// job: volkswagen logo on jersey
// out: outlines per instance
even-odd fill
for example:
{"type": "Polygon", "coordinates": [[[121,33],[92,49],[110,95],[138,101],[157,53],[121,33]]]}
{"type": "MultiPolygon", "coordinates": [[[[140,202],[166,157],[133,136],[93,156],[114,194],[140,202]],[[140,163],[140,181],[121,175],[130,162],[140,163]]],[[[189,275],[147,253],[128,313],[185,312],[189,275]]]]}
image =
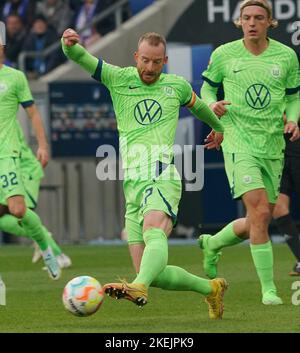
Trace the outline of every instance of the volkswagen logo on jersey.
{"type": "Polygon", "coordinates": [[[278,66],[274,66],[271,71],[272,75],[277,78],[278,77],[282,76],[281,75],[280,68],[278,66]]]}
{"type": "Polygon", "coordinates": [[[7,89],[7,85],[3,83],[0,83],[0,93],[5,92],[7,89]]]}
{"type": "Polygon", "coordinates": [[[245,95],[248,105],[254,109],[263,109],[267,107],[270,104],[271,100],[271,95],[269,90],[265,85],[261,84],[254,84],[248,88],[245,95]]]}
{"type": "Polygon", "coordinates": [[[163,88],[164,93],[168,96],[174,96],[174,89],[171,87],[166,86],[166,87],[163,88]]]}
{"type": "Polygon", "coordinates": [[[162,115],[162,110],[161,105],[156,101],[151,99],[147,99],[139,102],[136,106],[134,110],[134,115],[137,122],[142,125],[149,125],[155,123],[159,121],[162,115]]]}

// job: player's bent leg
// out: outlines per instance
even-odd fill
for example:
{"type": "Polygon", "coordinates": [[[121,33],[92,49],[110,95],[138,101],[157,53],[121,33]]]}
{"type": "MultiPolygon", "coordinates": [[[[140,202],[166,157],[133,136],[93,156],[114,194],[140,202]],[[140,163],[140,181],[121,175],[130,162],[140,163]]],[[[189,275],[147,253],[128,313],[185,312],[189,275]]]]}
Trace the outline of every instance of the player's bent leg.
{"type": "Polygon", "coordinates": [[[277,295],[276,287],[274,283],[273,274],[273,254],[271,242],[270,241],[264,244],[250,244],[251,253],[256,270],[261,284],[262,292],[262,303],[266,305],[275,305],[282,304],[282,300],[277,295]]]}
{"type": "MultiPolygon", "coordinates": [[[[140,268],[141,260],[143,256],[145,245],[143,237],[143,230],[141,225],[138,221],[138,212],[135,213],[131,210],[127,209],[127,212],[130,213],[130,217],[126,217],[125,228],[128,235],[127,239],[130,253],[135,270],[137,274],[140,272],[140,268]],[[132,216],[133,213],[136,216],[132,216]]],[[[126,299],[134,303],[140,307],[144,306],[147,302],[148,298],[148,290],[144,284],[134,283],[129,284],[125,280],[118,283],[110,283],[103,286],[104,292],[109,296],[116,299],[126,299]]]]}
{"type": "Polygon", "coordinates": [[[221,255],[221,252],[212,250],[210,250],[208,242],[209,242],[209,240],[212,236],[209,234],[203,234],[198,238],[198,243],[199,247],[203,250],[203,267],[206,275],[211,279],[212,279],[216,278],[217,274],[217,264],[221,255]]]}
{"type": "Polygon", "coordinates": [[[133,283],[142,283],[148,288],[152,282],[157,276],[161,272],[165,269],[168,259],[168,246],[167,237],[165,233],[162,229],[158,228],[151,228],[144,232],[145,247],[141,261],[140,270],[138,274],[133,283]]]}
{"type": "Polygon", "coordinates": [[[203,295],[207,295],[211,293],[211,289],[210,281],[192,274],[180,267],[176,266],[168,265],[154,280],[151,284],[151,287],[155,287],[160,288],[165,290],[186,291],[193,291],[199,293],[203,295]]]}
{"type": "Polygon", "coordinates": [[[142,306],[146,304],[148,299],[148,288],[159,273],[163,271],[167,265],[168,249],[167,237],[166,233],[162,228],[171,228],[171,220],[164,212],[158,211],[151,211],[145,215],[143,236],[145,244],[144,251],[139,255],[142,255],[139,272],[133,283],[127,283],[125,280],[120,283],[111,283],[104,286],[105,293],[114,298],[119,299],[123,298],[133,302],[139,306],[142,306]]]}
{"type": "Polygon", "coordinates": [[[150,210],[144,215],[143,232],[143,237],[145,245],[143,253],[139,273],[132,283],[144,284],[148,288],[156,277],[164,270],[167,265],[168,257],[168,245],[167,236],[169,235],[172,228],[172,220],[167,214],[161,211],[156,211],[150,210]]]}
{"type": "Polygon", "coordinates": [[[159,288],[166,290],[185,291],[193,291],[201,294],[205,296],[205,300],[209,307],[209,317],[212,319],[218,319],[222,318],[224,308],[223,299],[224,293],[228,286],[227,282],[223,279],[208,280],[194,275],[188,272],[182,268],[176,266],[172,266],[168,265],[163,272],[159,274],[157,278],[152,282],[151,286],[159,288]]]}
{"type": "Polygon", "coordinates": [[[276,287],[274,282],[273,267],[273,252],[272,245],[269,239],[268,230],[269,223],[273,212],[274,205],[269,203],[268,195],[265,189],[256,189],[258,190],[253,190],[243,195],[243,200],[246,206],[250,224],[250,246],[252,258],[260,281],[262,294],[262,303],[266,305],[275,305],[282,304],[282,300],[276,295],[276,287]]]}
{"type": "Polygon", "coordinates": [[[226,289],[227,291],[228,285],[227,281],[223,278],[217,278],[210,281],[212,289],[212,293],[205,298],[205,302],[208,304],[209,314],[210,319],[222,319],[224,310],[224,306],[223,299],[226,289]]]}
{"type": "Polygon", "coordinates": [[[148,290],[144,284],[136,283],[127,283],[126,281],[122,281],[119,283],[110,283],[103,286],[105,293],[109,296],[116,299],[126,299],[132,302],[141,307],[147,304],[148,296],[148,290]]]}
{"type": "Polygon", "coordinates": [[[51,279],[56,280],[60,278],[61,274],[61,270],[51,248],[48,244],[42,226],[41,221],[38,215],[34,212],[29,209],[27,209],[22,219],[22,223],[28,234],[31,234],[31,237],[36,241],[39,246],[41,250],[44,261],[48,271],[48,273],[51,279]]]}
{"type": "Polygon", "coordinates": [[[28,234],[37,242],[41,249],[43,258],[49,274],[50,278],[57,280],[61,274],[61,270],[51,249],[48,245],[45,237],[43,232],[42,225],[40,219],[36,213],[32,211],[28,208],[26,208],[25,201],[23,196],[15,195],[17,196],[12,196],[7,199],[8,207],[10,213],[14,216],[21,219],[21,223],[24,227],[27,234],[28,234]]]}
{"type": "Polygon", "coordinates": [[[212,279],[217,277],[217,264],[220,258],[221,254],[221,249],[225,247],[233,246],[242,242],[248,237],[249,230],[248,229],[248,218],[240,218],[230,223],[226,226],[223,229],[213,236],[208,234],[204,234],[200,236],[198,242],[199,246],[203,251],[203,264],[204,270],[207,276],[212,279]]]}
{"type": "Polygon", "coordinates": [[[10,214],[6,214],[0,217],[0,228],[1,230],[14,235],[24,237],[30,237],[30,236],[26,234],[24,227],[22,227],[20,219],[19,219],[14,216],[10,214]]]}
{"type": "Polygon", "coordinates": [[[167,243],[167,239],[165,233],[160,228],[151,228],[144,232],[144,237],[146,246],[144,250],[141,262],[140,270],[133,283],[127,283],[125,280],[120,283],[111,283],[104,286],[105,293],[114,298],[119,299],[123,298],[133,302],[139,306],[143,306],[147,303],[148,295],[148,288],[156,276],[166,267],[168,254],[167,243]]]}
{"type": "MultiPolygon", "coordinates": [[[[0,219],[0,229],[8,233],[23,237],[28,237],[33,239],[30,232],[26,231],[25,227],[22,226],[21,220],[10,214],[4,214],[0,219]]],[[[61,268],[65,268],[70,267],[72,263],[70,258],[65,254],[61,250],[55,242],[50,233],[47,231],[49,234],[48,238],[45,234],[48,245],[50,245],[60,267],[61,268]],[[55,243],[56,247],[52,244],[55,243]]],[[[34,251],[32,259],[32,263],[35,263],[42,259],[42,252],[40,246],[34,241],[33,245],[34,251]]]]}

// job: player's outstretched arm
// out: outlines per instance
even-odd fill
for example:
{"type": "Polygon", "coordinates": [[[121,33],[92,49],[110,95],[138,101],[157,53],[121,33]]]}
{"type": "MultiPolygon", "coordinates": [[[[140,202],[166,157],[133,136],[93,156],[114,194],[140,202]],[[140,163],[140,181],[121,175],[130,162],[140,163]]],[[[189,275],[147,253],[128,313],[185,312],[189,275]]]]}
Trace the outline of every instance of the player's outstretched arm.
{"type": "Polygon", "coordinates": [[[193,92],[192,98],[190,102],[187,104],[187,108],[189,109],[192,114],[200,120],[209,125],[214,131],[219,133],[223,133],[224,130],[223,125],[221,122],[208,106],[203,100],[202,100],[193,92]]]}
{"type": "Polygon", "coordinates": [[[41,116],[37,107],[34,103],[32,105],[26,108],[25,108],[28,116],[31,121],[38,142],[37,157],[37,158],[40,162],[43,168],[47,165],[49,160],[48,145],[46,137],[45,130],[43,125],[41,116]]]}
{"type": "Polygon", "coordinates": [[[79,44],[80,38],[76,31],[69,29],[65,30],[61,39],[63,53],[69,58],[78,64],[84,69],[93,75],[96,71],[98,64],[99,60],[88,52],[86,49],[79,44]]]}

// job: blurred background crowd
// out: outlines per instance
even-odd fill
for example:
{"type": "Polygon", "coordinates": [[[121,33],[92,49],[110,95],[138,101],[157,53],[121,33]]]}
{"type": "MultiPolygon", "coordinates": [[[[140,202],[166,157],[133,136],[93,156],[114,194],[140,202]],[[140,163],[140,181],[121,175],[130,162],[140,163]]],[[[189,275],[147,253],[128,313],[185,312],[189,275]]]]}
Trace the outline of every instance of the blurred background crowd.
{"type": "MultiPolygon", "coordinates": [[[[6,64],[19,69],[20,64],[19,57],[22,52],[30,52],[41,53],[59,40],[64,30],[69,27],[74,28],[81,33],[82,41],[84,46],[89,47],[97,41],[103,36],[115,28],[115,18],[113,14],[94,24],[94,19],[102,13],[119,0],[8,0],[10,1],[0,0],[0,20],[6,24],[6,64]]],[[[35,56],[26,56],[25,65],[25,70],[30,79],[37,78],[47,73],[57,66],[64,62],[65,58],[62,54],[60,48],[55,46],[47,55],[35,56]]],[[[131,15],[129,6],[125,4],[122,10],[122,21],[127,20],[131,15]]]]}

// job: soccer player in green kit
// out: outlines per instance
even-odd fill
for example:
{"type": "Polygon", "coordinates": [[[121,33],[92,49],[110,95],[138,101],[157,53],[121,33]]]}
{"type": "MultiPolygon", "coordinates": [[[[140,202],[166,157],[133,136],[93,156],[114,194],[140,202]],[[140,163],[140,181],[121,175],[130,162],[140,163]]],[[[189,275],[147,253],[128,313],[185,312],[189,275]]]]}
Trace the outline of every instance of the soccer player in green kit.
{"type": "Polygon", "coordinates": [[[167,238],[170,234],[176,219],[178,205],[181,195],[181,182],[180,177],[173,163],[173,147],[180,106],[187,106],[196,117],[209,124],[216,132],[214,141],[218,144],[222,139],[222,124],[207,106],[197,97],[189,83],[181,77],[162,73],[163,67],[167,62],[165,38],[156,33],[147,33],[140,38],[137,51],[134,55],[137,67],[122,68],[114,66],[92,56],[78,43],[80,39],[75,30],[69,29],[63,33],[62,44],[63,50],[67,57],[73,60],[90,73],[97,80],[103,83],[110,91],[116,115],[120,140],[120,146],[124,170],[124,190],[126,201],[126,227],[130,252],[137,275],[133,282],[111,283],[104,286],[105,293],[115,298],[125,298],[140,306],[146,305],[148,297],[148,287],[153,286],[168,290],[194,291],[204,295],[209,308],[209,318],[214,319],[222,318],[223,310],[223,297],[227,284],[224,279],[206,280],[191,274],[179,267],[167,265],[168,259],[168,245],[167,238]]]}
{"type": "Polygon", "coordinates": [[[16,116],[20,104],[24,107],[35,131],[38,142],[37,158],[44,167],[48,161],[48,150],[44,130],[39,113],[33,99],[25,76],[22,72],[3,65],[4,53],[4,46],[0,42],[0,132],[1,136],[0,159],[0,214],[3,215],[8,212],[13,216],[19,219],[22,226],[26,231],[38,244],[43,254],[43,258],[50,277],[55,280],[60,277],[61,271],[45,236],[40,219],[36,213],[26,207],[25,198],[26,193],[23,183],[20,164],[21,148],[19,137],[19,123],[16,116]]]}
{"type": "MultiPolygon", "coordinates": [[[[299,67],[296,53],[290,48],[267,37],[268,29],[277,26],[277,21],[272,18],[272,10],[268,2],[264,0],[255,1],[247,0],[241,3],[239,20],[235,24],[244,31],[244,38],[221,46],[212,53],[211,60],[207,69],[203,74],[204,83],[201,90],[202,98],[221,119],[224,125],[224,140],[222,144],[226,171],[233,198],[242,198],[247,212],[246,217],[233,221],[214,236],[205,233],[199,237],[199,244],[204,253],[204,269],[209,278],[215,278],[217,274],[217,265],[221,248],[239,243],[250,236],[250,247],[253,260],[261,284],[262,294],[262,303],[266,305],[277,305],[282,303],[273,280],[273,254],[268,232],[268,228],[278,193],[283,164],[284,142],[283,133],[291,133],[290,141],[294,141],[300,136],[297,124],[299,113],[299,67]],[[218,102],[216,92],[222,82],[224,86],[225,98],[218,102]],[[286,111],[287,122],[284,128],[283,115],[286,111]]],[[[215,147],[214,132],[208,134],[206,147],[210,149],[215,147]]]]}
{"type": "MultiPolygon", "coordinates": [[[[37,205],[41,180],[44,176],[44,172],[41,164],[31,150],[26,141],[20,124],[18,124],[18,132],[21,149],[20,167],[25,194],[25,200],[26,206],[32,210],[34,210],[37,205]]],[[[4,214],[0,219],[0,230],[19,236],[32,238],[31,237],[30,233],[27,233],[26,229],[20,224],[19,219],[9,214],[4,214]]],[[[50,246],[57,261],[61,269],[62,268],[66,268],[71,266],[71,259],[65,254],[62,251],[46,227],[42,226],[47,242],[50,246]]],[[[38,244],[35,241],[35,249],[32,262],[37,262],[42,256],[42,252],[38,244]]]]}

